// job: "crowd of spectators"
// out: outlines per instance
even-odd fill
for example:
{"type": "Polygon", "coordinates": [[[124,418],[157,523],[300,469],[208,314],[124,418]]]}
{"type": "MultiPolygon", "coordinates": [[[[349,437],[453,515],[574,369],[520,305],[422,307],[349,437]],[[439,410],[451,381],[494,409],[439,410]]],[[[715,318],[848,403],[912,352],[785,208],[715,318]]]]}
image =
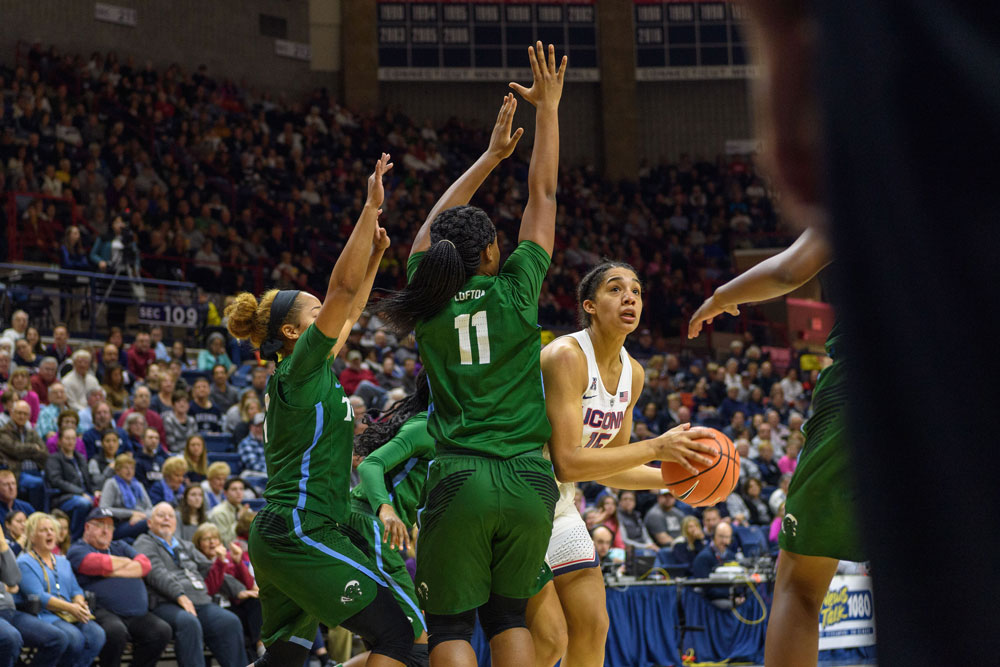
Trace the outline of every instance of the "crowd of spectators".
{"type": "MultiPolygon", "coordinates": [[[[392,152],[397,167],[390,173],[383,219],[393,241],[375,286],[388,289],[402,282],[409,243],[433,202],[486,146],[489,128],[452,119],[440,126],[408,117],[405,109],[387,109],[377,114],[357,113],[340,105],[325,89],[296,100],[279,99],[210,75],[204,66],[189,72],[177,65],[161,69],[110,54],[73,55],[35,45],[16,63],[0,68],[0,193],[41,193],[53,199],[17,195],[15,238],[23,259],[59,263],[66,268],[96,270],[131,269],[156,278],[192,280],[222,295],[264,283],[324,290],[328,261],[336,256],[363,203],[364,183],[374,157],[384,150],[392,152]]],[[[774,245],[787,239],[775,213],[770,193],[751,156],[730,156],[708,160],[682,155],[674,162],[642,166],[638,183],[608,183],[590,166],[566,166],[561,170],[555,254],[540,297],[540,319],[548,325],[570,325],[575,317],[574,290],[580,276],[601,256],[627,260],[637,267],[650,295],[645,316],[654,333],[676,336],[690,311],[705,297],[707,285],[728,277],[732,248],[774,245]]],[[[515,156],[488,178],[473,202],[483,207],[497,224],[502,250],[511,251],[524,199],[527,164],[515,156]]]]}

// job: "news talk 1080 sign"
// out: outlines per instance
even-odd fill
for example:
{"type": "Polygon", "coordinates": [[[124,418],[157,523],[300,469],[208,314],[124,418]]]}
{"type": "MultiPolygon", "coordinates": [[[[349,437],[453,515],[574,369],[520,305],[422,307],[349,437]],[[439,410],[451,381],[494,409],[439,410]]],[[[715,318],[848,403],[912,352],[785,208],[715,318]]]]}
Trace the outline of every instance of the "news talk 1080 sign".
{"type": "Polygon", "coordinates": [[[873,598],[871,577],[865,576],[848,575],[834,577],[822,605],[819,620],[819,650],[851,648],[876,645],[873,598]]]}

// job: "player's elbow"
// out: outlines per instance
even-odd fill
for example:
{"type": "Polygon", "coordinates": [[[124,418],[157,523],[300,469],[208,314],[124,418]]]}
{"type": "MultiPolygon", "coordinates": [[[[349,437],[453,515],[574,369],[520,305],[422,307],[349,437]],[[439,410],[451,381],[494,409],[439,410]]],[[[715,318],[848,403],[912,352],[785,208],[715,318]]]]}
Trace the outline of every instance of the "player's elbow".
{"type": "Polygon", "coordinates": [[[553,456],[553,467],[556,477],[559,481],[564,483],[588,481],[583,470],[572,461],[570,456],[568,461],[553,456]]]}

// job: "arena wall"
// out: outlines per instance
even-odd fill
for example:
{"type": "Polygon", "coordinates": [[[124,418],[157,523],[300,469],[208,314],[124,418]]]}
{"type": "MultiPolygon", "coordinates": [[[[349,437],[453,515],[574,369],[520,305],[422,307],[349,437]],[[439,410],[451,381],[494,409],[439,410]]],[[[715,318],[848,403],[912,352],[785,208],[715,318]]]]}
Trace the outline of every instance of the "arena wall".
{"type": "MultiPolygon", "coordinates": [[[[284,18],[287,26],[286,41],[310,43],[310,21],[308,0],[150,0],[108,0],[108,4],[136,9],[138,18],[136,28],[95,20],[95,2],[79,0],[3,0],[0,4],[0,47],[6,61],[12,60],[18,39],[59,47],[64,52],[88,54],[95,49],[115,51],[123,58],[132,54],[140,66],[148,57],[159,67],[174,61],[190,69],[204,63],[215,76],[221,75],[275,92],[297,93],[320,85],[339,91],[339,74],[335,72],[312,72],[309,61],[275,55],[275,37],[261,35],[260,14],[284,18]]],[[[339,69],[339,51],[336,55],[336,68],[339,69]]]]}

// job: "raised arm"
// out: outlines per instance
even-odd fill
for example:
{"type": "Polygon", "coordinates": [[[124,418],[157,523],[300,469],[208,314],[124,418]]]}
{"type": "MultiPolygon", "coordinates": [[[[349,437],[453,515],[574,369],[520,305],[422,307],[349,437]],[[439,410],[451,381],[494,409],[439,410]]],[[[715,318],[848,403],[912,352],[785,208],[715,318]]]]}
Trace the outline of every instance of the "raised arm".
{"type": "Polygon", "coordinates": [[[538,244],[551,256],[553,247],[556,212],[556,193],[558,177],[559,139],[558,110],[568,58],[564,55],[557,70],[554,45],[548,45],[548,59],[540,41],[533,47],[528,47],[529,59],[534,79],[530,90],[512,81],[509,85],[536,108],[536,131],[529,171],[528,183],[529,195],[520,226],[519,242],[529,240],[538,244]]]}
{"type": "MultiPolygon", "coordinates": [[[[550,454],[557,479],[562,482],[593,481],[629,471],[650,461],[668,459],[690,467],[687,458],[700,459],[707,464],[711,461],[697,451],[711,452],[707,446],[693,441],[706,434],[699,429],[687,430],[687,424],[655,438],[620,447],[586,448],[581,445],[583,429],[581,406],[581,397],[587,385],[586,361],[582,351],[567,338],[550,344],[542,352],[541,362],[546,400],[546,412],[552,426],[552,435],[549,442],[550,454]]],[[[626,443],[631,429],[631,421],[627,418],[620,432],[626,443]]],[[[642,387],[641,367],[637,386],[642,387]]],[[[658,475],[658,470],[647,469],[658,475]]]]}
{"type": "Polygon", "coordinates": [[[696,338],[704,325],[724,312],[734,315],[739,315],[738,304],[763,301],[788,294],[807,282],[832,261],[832,249],[826,238],[817,229],[809,228],[787,249],[762,262],[720,287],[699,307],[690,320],[688,338],[696,338]]]}
{"type": "Polygon", "coordinates": [[[371,254],[371,243],[378,225],[377,220],[384,197],[382,176],[392,168],[388,154],[383,153],[368,181],[368,196],[361,215],[331,273],[326,294],[314,324],[322,333],[330,337],[338,336],[346,322],[365,281],[367,267],[371,254]]]}
{"type": "Polygon", "coordinates": [[[502,104],[493,130],[488,148],[467,171],[460,176],[435,204],[417,233],[411,249],[411,254],[428,250],[430,246],[430,225],[439,213],[449,208],[467,204],[478,189],[496,166],[504,159],[510,156],[523,133],[523,127],[511,132],[513,118],[517,105],[516,99],[513,94],[507,94],[502,104]]]}
{"type": "Polygon", "coordinates": [[[390,240],[385,229],[379,226],[376,221],[375,235],[372,242],[372,247],[364,279],[360,289],[355,297],[354,302],[335,345],[331,351],[330,356],[335,357],[346,342],[352,328],[360,317],[370,296],[372,287],[385,250],[390,246],[390,240]]]}

